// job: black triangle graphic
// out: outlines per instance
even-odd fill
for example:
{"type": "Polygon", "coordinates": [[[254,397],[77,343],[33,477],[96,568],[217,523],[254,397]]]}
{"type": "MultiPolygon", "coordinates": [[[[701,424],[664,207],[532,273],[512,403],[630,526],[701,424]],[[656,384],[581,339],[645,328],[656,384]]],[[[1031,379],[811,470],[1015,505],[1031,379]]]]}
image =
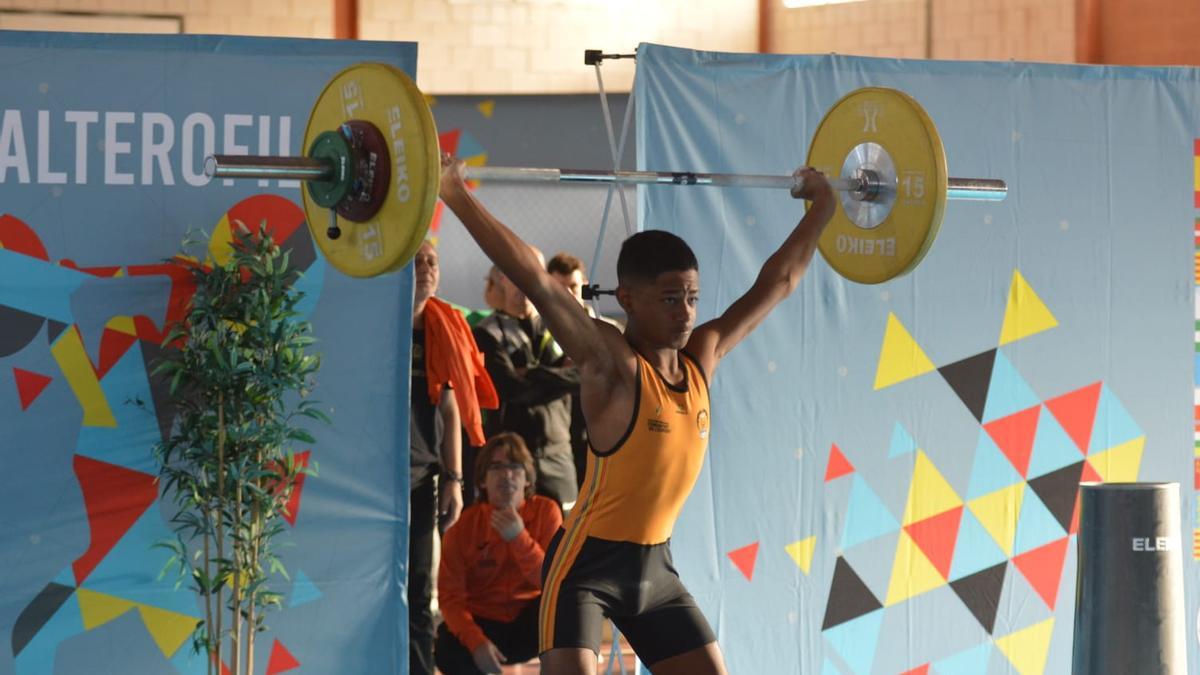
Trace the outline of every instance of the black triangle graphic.
{"type": "Polygon", "coordinates": [[[1080,480],[1085,462],[1081,461],[1028,481],[1029,485],[1064,529],[1064,531],[1069,531],[1078,493],[1080,480]]]}
{"type": "Polygon", "coordinates": [[[18,352],[33,340],[39,332],[44,321],[43,317],[28,313],[11,307],[0,305],[0,326],[4,326],[4,330],[0,332],[0,357],[6,357],[18,352]]]}
{"type": "Polygon", "coordinates": [[[982,423],[996,352],[996,348],[947,365],[940,367],[939,372],[978,421],[982,423]]]}
{"type": "Polygon", "coordinates": [[[47,337],[49,344],[53,345],[53,344],[61,333],[68,327],[68,324],[62,323],[52,319],[48,321],[47,337]]]}
{"type": "Polygon", "coordinates": [[[950,582],[950,586],[988,633],[992,634],[1008,562],[1004,562],[963,578],[950,582]]]}
{"type": "Polygon", "coordinates": [[[870,591],[859,576],[841,556],[837,558],[829,596],[822,626],[823,631],[881,608],[882,604],[870,591]]]}
{"type": "Polygon", "coordinates": [[[42,590],[19,615],[13,627],[12,634],[12,652],[14,656],[18,655],[29,642],[53,616],[72,594],[75,589],[71,587],[52,582],[46,585],[42,590]]]}

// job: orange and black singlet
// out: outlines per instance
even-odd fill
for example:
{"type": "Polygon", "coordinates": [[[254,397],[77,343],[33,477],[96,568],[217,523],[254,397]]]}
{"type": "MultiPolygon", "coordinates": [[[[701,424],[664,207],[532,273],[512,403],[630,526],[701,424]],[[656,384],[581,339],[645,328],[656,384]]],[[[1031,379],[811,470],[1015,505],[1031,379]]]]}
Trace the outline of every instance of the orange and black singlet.
{"type": "Polygon", "coordinates": [[[680,351],[680,360],[686,375],[681,384],[671,385],[638,354],[638,388],[635,398],[633,419],[623,439],[611,450],[590,452],[583,487],[576,507],[563,524],[567,533],[642,544],[658,544],[669,538],[677,517],[701,470],[710,432],[709,396],[704,374],[690,355],[680,351]]]}
{"type": "Polygon", "coordinates": [[[710,643],[713,633],[673,568],[668,543],[675,521],[702,468],[710,431],[709,394],[705,375],[693,357],[680,350],[679,359],[686,376],[678,386],[666,382],[651,364],[637,354],[637,385],[631,422],[620,442],[610,450],[591,448],[581,494],[546,556],[540,623],[541,651],[561,647],[598,648],[600,627],[605,616],[613,619],[646,664],[710,643]]]}

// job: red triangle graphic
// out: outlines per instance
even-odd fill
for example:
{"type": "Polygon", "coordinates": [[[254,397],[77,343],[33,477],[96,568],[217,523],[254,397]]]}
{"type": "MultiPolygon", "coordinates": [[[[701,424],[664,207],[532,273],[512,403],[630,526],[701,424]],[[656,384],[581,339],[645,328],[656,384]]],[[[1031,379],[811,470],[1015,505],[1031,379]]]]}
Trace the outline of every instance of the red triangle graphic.
{"type": "Polygon", "coordinates": [[[236,232],[236,222],[240,222],[253,229],[265,223],[267,231],[277,244],[281,244],[288,241],[295,231],[303,226],[306,218],[305,212],[298,208],[293,201],[276,195],[260,194],[241,200],[230,208],[227,215],[231,231],[236,232]]]}
{"type": "Polygon", "coordinates": [[[14,367],[13,371],[22,410],[27,410],[28,408],[52,381],[51,377],[14,367]]]}
{"type": "Polygon", "coordinates": [[[74,456],[74,469],[81,487],[90,529],[90,543],[87,551],[72,564],[76,581],[80,585],[136,521],[157,498],[156,476],[79,455],[74,456]]]}
{"type": "Polygon", "coordinates": [[[148,316],[142,315],[136,315],[133,320],[138,339],[159,344],[163,341],[166,331],[160,330],[156,324],[148,316]]]}
{"type": "Polygon", "coordinates": [[[1014,563],[1051,610],[1054,610],[1064,565],[1069,536],[1012,558],[1014,563]]]}
{"type": "Polygon", "coordinates": [[[905,526],[905,530],[942,576],[945,580],[949,575],[962,515],[963,507],[959,506],[935,516],[905,526]]]}
{"type": "Polygon", "coordinates": [[[274,675],[278,673],[297,668],[301,665],[295,658],[282,644],[277,638],[273,643],[272,649],[266,671],[266,675],[274,675]]]}
{"type": "Polygon", "coordinates": [[[916,668],[906,671],[899,675],[928,675],[929,671],[930,664],[927,663],[916,668]]]}
{"type": "MultiPolygon", "coordinates": [[[[299,511],[302,493],[307,473],[298,473],[292,480],[293,487],[286,504],[286,511],[282,516],[294,528],[299,511]]],[[[297,468],[307,467],[308,461],[311,454],[311,449],[296,454],[296,462],[297,468]]],[[[284,491],[287,483],[276,485],[274,494],[279,495],[284,491]]],[[[277,465],[270,468],[277,471],[277,465]]]]}
{"type": "Polygon", "coordinates": [[[136,336],[107,328],[102,331],[99,358],[99,366],[97,370],[97,378],[103,378],[107,373],[137,340],[136,336]]]}
{"type": "Polygon", "coordinates": [[[47,252],[42,242],[34,230],[22,220],[8,214],[0,214],[0,247],[13,252],[20,253],[45,261],[49,260],[47,252]]]}
{"type": "Polygon", "coordinates": [[[452,155],[456,155],[461,133],[461,129],[452,129],[452,130],[439,134],[439,146],[442,152],[448,153],[452,155]]]}
{"type": "Polygon", "coordinates": [[[728,552],[727,555],[739,570],[741,571],[748,581],[752,581],[759,546],[759,542],[728,552]]]}
{"type": "Polygon", "coordinates": [[[827,482],[854,472],[855,468],[845,457],[836,444],[832,444],[827,465],[824,481],[827,482]]]}
{"type": "Polygon", "coordinates": [[[1046,406],[1059,422],[1081,452],[1086,455],[1095,418],[1101,389],[1101,382],[1095,383],[1045,402],[1046,406]]]}
{"type": "Polygon", "coordinates": [[[220,675],[232,675],[230,668],[226,665],[224,661],[219,661],[219,656],[215,653],[211,653],[211,661],[220,663],[220,675]]]}
{"type": "Polygon", "coordinates": [[[993,440],[1018,471],[1022,477],[1027,477],[1028,469],[1040,413],[1040,404],[1027,409],[985,424],[984,427],[993,440]]]}
{"type": "Polygon", "coordinates": [[[1080,496],[1077,491],[1076,495],[1072,518],[1068,532],[1069,535],[1073,535],[1078,534],[1079,530],[1080,508],[1080,496]]]}
{"type": "Polygon", "coordinates": [[[441,220],[444,207],[444,203],[440,199],[436,204],[434,214],[429,229],[431,236],[435,237],[440,231],[440,220],[441,220]]]}

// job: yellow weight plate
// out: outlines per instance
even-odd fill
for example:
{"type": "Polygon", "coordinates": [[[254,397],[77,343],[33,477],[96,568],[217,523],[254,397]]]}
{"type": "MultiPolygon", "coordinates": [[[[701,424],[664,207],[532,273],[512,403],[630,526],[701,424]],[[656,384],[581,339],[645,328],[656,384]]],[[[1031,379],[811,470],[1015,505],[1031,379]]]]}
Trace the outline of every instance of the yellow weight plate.
{"type": "Polygon", "coordinates": [[[412,258],[424,238],[437,202],[440,170],[437,132],[432,115],[423,95],[405,73],[386,64],[364,63],[346,68],[330,80],[316,102],[309,118],[303,147],[307,150],[323,131],[336,131],[345,121],[358,120],[371,123],[383,134],[389,153],[390,185],[380,210],[365,222],[355,222],[339,215],[337,222],[342,234],[338,239],[331,239],[326,232],[330,224],[330,210],[315,203],[306,189],[301,192],[311,234],[325,256],[335,268],[350,276],[369,277],[402,267],[412,258]]]}
{"type": "Polygon", "coordinates": [[[886,88],[870,87],[853,91],[837,102],[824,116],[812,140],[807,162],[833,179],[841,174],[851,152],[865,143],[879,144],[890,158],[894,167],[894,202],[889,213],[875,228],[858,227],[847,215],[840,200],[836,212],[819,241],[819,249],[829,264],[841,275],[856,282],[871,284],[884,282],[911,271],[930,249],[939,229],[947,196],[947,166],[943,145],[932,120],[915,100],[903,92],[886,88]]]}

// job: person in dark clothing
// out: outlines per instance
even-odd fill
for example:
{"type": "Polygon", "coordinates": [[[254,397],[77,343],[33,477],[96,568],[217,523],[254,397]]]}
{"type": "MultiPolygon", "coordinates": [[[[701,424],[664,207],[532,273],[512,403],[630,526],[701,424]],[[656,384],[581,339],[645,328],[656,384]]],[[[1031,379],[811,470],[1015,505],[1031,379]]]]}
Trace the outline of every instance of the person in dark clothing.
{"type": "Polygon", "coordinates": [[[434,537],[439,515],[444,529],[457,520],[463,506],[460,419],[459,410],[451,388],[445,385],[436,404],[429,398],[425,352],[425,309],[429,300],[436,292],[439,279],[438,254],[430,243],[425,242],[414,258],[414,288],[410,420],[410,503],[408,593],[410,652],[410,674],[415,675],[434,675],[433,649],[435,630],[432,610],[434,537]]]}
{"type": "Polygon", "coordinates": [[[473,332],[477,344],[485,356],[485,365],[500,396],[500,410],[487,416],[485,428],[488,437],[507,430],[521,435],[535,458],[537,473],[536,492],[553,499],[565,510],[569,510],[576,500],[578,486],[571,445],[571,392],[579,387],[578,373],[569,364],[538,313],[522,292],[498,270],[493,269],[492,276],[504,299],[503,306],[475,326],[473,332]]]}
{"type": "MultiPolygon", "coordinates": [[[[550,259],[546,266],[547,272],[571,294],[587,312],[589,317],[607,322],[622,330],[624,329],[618,322],[598,314],[593,308],[585,302],[582,293],[584,286],[588,284],[585,265],[580,258],[565,252],[559,252],[550,259]]],[[[581,404],[580,390],[572,390],[572,411],[570,433],[573,457],[577,478],[577,484],[581,489],[586,467],[589,441],[581,404]]]]}

